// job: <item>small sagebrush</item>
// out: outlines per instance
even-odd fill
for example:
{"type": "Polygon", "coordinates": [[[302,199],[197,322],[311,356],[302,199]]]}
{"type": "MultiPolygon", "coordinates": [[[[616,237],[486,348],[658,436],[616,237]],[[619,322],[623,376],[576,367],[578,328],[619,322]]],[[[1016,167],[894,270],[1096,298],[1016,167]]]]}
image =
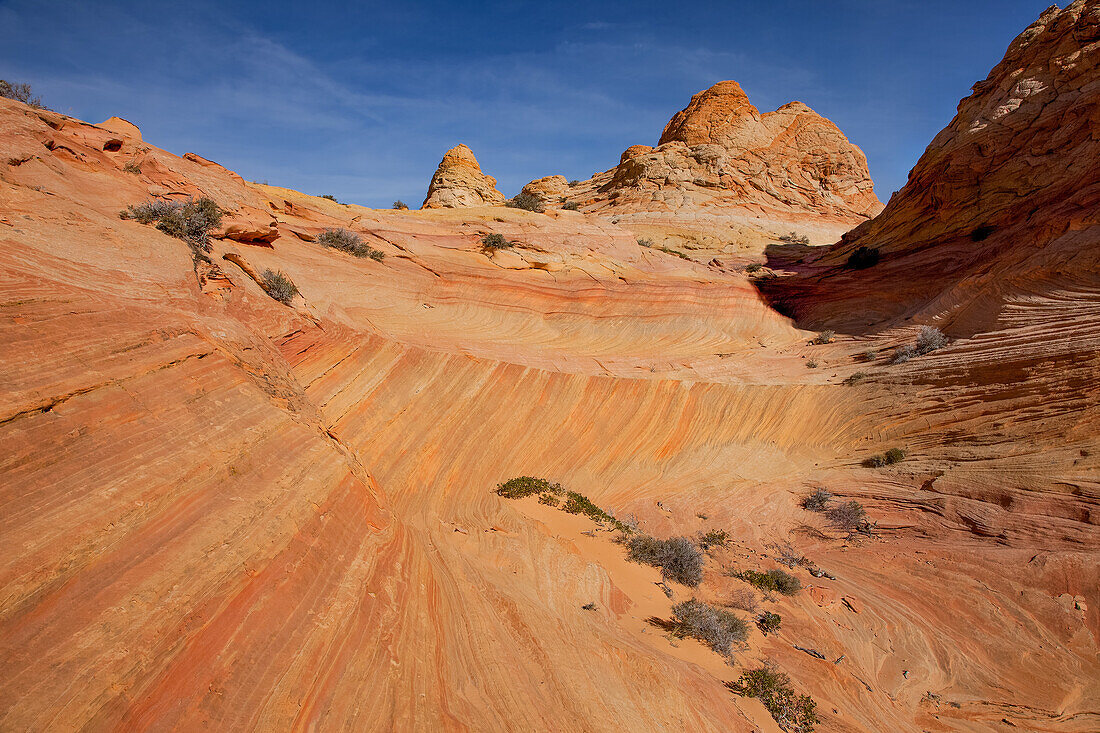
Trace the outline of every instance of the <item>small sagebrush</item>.
{"type": "Polygon", "coordinates": [[[383,261],[385,253],[372,247],[363,241],[359,234],[343,228],[327,229],[317,236],[316,241],[324,246],[346,252],[357,257],[368,257],[377,261],[383,261]]]}
{"type": "Polygon", "coordinates": [[[851,533],[859,530],[866,526],[866,512],[864,508],[858,501],[851,500],[846,502],[835,505],[826,512],[826,517],[834,527],[851,533]]]}
{"type": "Polygon", "coordinates": [[[702,580],[704,561],[703,555],[687,537],[673,537],[666,540],[662,540],[646,535],[638,535],[627,539],[628,560],[660,568],[664,578],[691,587],[697,587],[702,580]]]}
{"type": "Polygon", "coordinates": [[[537,494],[560,495],[565,492],[561,485],[541,478],[526,476],[520,476],[499,484],[496,489],[496,493],[505,498],[518,499],[537,494]]]}
{"type": "Polygon", "coordinates": [[[204,197],[196,199],[190,199],[186,202],[154,200],[129,207],[118,215],[123,219],[131,219],[143,224],[156,224],[156,228],[169,235],[186,241],[197,252],[210,250],[209,233],[220,225],[224,213],[211,198],[204,197]]]}
{"type": "Polygon", "coordinates": [[[23,83],[12,83],[0,78],[0,97],[10,99],[21,102],[34,108],[43,109],[45,108],[41,101],[40,97],[34,95],[29,84],[23,83]]]}
{"type": "Polygon", "coordinates": [[[579,211],[579,204],[575,201],[566,201],[561,207],[562,210],[573,211],[579,211]]]}
{"type": "Polygon", "coordinates": [[[290,278],[281,271],[277,272],[267,268],[261,275],[263,286],[268,295],[274,299],[284,304],[289,304],[299,292],[299,291],[290,278]]]}
{"type": "Polygon", "coordinates": [[[773,569],[763,572],[748,570],[731,573],[732,577],[736,577],[765,592],[776,592],[789,596],[797,594],[801,588],[801,583],[795,576],[778,569],[773,569]]]}
{"type": "Polygon", "coordinates": [[[494,252],[503,249],[515,247],[515,242],[507,240],[502,234],[496,233],[490,233],[483,236],[481,240],[482,250],[488,252],[494,252]]]}
{"type": "Polygon", "coordinates": [[[824,512],[833,498],[833,494],[826,489],[822,488],[817,488],[811,493],[803,498],[800,505],[805,509],[810,511],[819,512],[824,512]]]}
{"type": "Polygon", "coordinates": [[[725,683],[733,692],[740,695],[759,699],[782,729],[791,733],[811,733],[818,720],[816,712],[816,704],[809,695],[796,695],[788,676],[769,667],[760,667],[755,669],[744,671],[738,681],[725,683]]]}
{"type": "Polygon", "coordinates": [[[726,547],[731,539],[729,532],[725,530],[717,530],[713,529],[700,534],[698,542],[699,547],[706,553],[712,548],[717,547],[726,547]]]}
{"type": "Polygon", "coordinates": [[[744,642],[748,636],[748,623],[729,611],[713,607],[695,599],[673,605],[671,610],[673,618],[671,631],[674,636],[695,638],[707,644],[715,651],[727,657],[732,655],[730,647],[734,643],[744,642]]]}
{"type": "Polygon", "coordinates": [[[408,210],[409,206],[401,200],[397,200],[392,203],[392,208],[396,210],[408,210]]]}
{"type": "Polygon", "coordinates": [[[538,213],[544,212],[545,208],[543,203],[540,198],[532,194],[521,192],[505,203],[508,207],[521,209],[538,213]]]}
{"type": "Polygon", "coordinates": [[[765,636],[778,631],[781,625],[781,616],[773,612],[766,611],[757,616],[756,623],[758,627],[765,636]]]}

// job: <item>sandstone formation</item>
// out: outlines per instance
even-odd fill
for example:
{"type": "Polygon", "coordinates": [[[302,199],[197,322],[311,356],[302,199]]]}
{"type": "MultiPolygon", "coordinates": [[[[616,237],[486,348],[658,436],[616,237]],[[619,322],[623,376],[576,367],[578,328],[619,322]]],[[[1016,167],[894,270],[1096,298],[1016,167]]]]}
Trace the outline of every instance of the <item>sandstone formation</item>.
{"type": "Polygon", "coordinates": [[[553,175],[531,181],[521,189],[521,193],[533,196],[544,206],[556,206],[563,202],[570,191],[570,187],[566,178],[560,175],[553,175]]]}
{"type": "MultiPolygon", "coordinates": [[[[180,158],[118,131],[0,99],[0,730],[780,730],[758,700],[735,696],[724,683],[769,662],[789,674],[798,691],[814,696],[823,731],[1027,730],[1083,733],[1100,729],[1100,362],[1094,185],[1096,0],[1045,13],[961,111],[1012,107],[1017,81],[1037,77],[1059,93],[1011,120],[1015,110],[972,134],[970,123],[942,136],[913,174],[934,190],[939,179],[925,173],[931,159],[948,181],[930,201],[949,213],[941,221],[915,189],[882,213],[913,240],[874,220],[832,251],[775,241],[719,214],[618,210],[585,186],[597,215],[438,208],[415,215],[344,204],[249,182],[196,155],[180,158]],[[709,551],[698,588],[659,585],[661,572],[627,561],[611,531],[534,499],[504,501],[491,490],[513,475],[539,475],[584,495],[655,537],[729,531],[730,541],[709,551]],[[118,217],[124,207],[153,198],[213,197],[231,220],[273,226],[270,248],[211,241],[215,271],[200,272],[188,246],[151,227],[118,217]],[[750,624],[732,666],[706,646],[665,632],[673,603],[694,597],[731,609],[750,624]],[[860,501],[874,532],[851,536],[799,502],[812,489],[860,501]],[[916,322],[939,322],[953,337],[946,347],[898,365],[885,354],[912,335],[916,322]],[[767,293],[811,323],[833,324],[840,335],[826,343],[773,310],[748,278],[746,268],[769,261],[767,293]],[[728,571],[785,568],[805,589],[795,596],[762,597],[728,571]],[[325,228],[349,228],[386,256],[379,261],[323,247],[312,240],[325,228]],[[260,285],[266,270],[286,273],[300,292],[287,306],[260,285]],[[857,243],[882,249],[882,262],[864,270],[842,270],[857,243]],[[881,469],[863,461],[894,446],[908,450],[905,461],[881,469]],[[750,622],[762,610],[781,614],[780,631],[764,636],[750,622]],[[517,243],[492,257],[480,250],[486,232],[517,243]],[[964,173],[992,160],[976,187],[964,173]]],[[[756,202],[777,225],[820,217],[801,205],[756,202]]],[[[721,148],[728,137],[762,133],[743,104],[740,132],[719,130],[705,142],[661,144],[721,148]]],[[[709,128],[685,113],[669,133],[696,142],[709,128]]],[[[696,105],[720,111],[732,93],[696,105]]]]}
{"type": "Polygon", "coordinates": [[[422,209],[445,208],[460,208],[503,204],[506,199],[496,188],[496,178],[483,174],[473,152],[465,145],[460,144],[447,152],[444,156],[431,181],[422,209]]]}
{"type": "Polygon", "coordinates": [[[618,167],[579,186],[572,196],[585,204],[617,211],[748,211],[788,221],[813,218],[849,226],[866,220],[881,210],[863,153],[833,124],[800,102],[792,102],[773,112],[761,114],[735,81],[722,81],[694,96],[687,108],[677,113],[666,126],[655,149],[644,145],[630,146],[622,155],[618,167]]]}

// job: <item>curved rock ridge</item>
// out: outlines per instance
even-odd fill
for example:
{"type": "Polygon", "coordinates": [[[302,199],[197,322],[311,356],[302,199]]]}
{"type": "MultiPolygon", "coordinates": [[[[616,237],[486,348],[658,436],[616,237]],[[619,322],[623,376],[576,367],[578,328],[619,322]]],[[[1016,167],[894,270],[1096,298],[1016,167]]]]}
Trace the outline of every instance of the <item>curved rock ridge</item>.
{"type": "Polygon", "coordinates": [[[959,104],[956,118],[934,138],[909,175],[908,181],[879,216],[848,233],[836,247],[820,254],[813,269],[787,281],[777,281],[769,292],[791,312],[813,323],[828,321],[834,327],[863,329],[887,325],[892,319],[924,313],[929,317],[945,317],[963,332],[984,328],[998,317],[994,309],[1006,292],[1033,293],[1037,288],[1079,287],[1064,280],[1067,272],[1097,272],[1100,266],[1100,114],[1100,0],[1078,0],[1062,10],[1052,6],[1011,43],[1002,61],[959,104]],[[859,272],[842,268],[852,253],[861,247],[879,250],[879,265],[859,272]]]}
{"type": "Polygon", "coordinates": [[[503,204],[506,200],[504,196],[496,187],[496,178],[483,174],[474,153],[465,144],[460,144],[447,152],[442,159],[431,181],[422,209],[445,208],[460,208],[503,204]]]}
{"type": "Polygon", "coordinates": [[[853,225],[864,221],[881,211],[864,155],[836,126],[801,102],[792,102],[772,112],[761,114],[736,81],[722,81],[694,95],[686,108],[674,115],[662,132],[657,148],[638,144],[625,149],[617,167],[576,187],[569,198],[587,207],[629,212],[657,211],[692,212],[712,210],[743,211],[787,221],[816,221],[853,225]]]}

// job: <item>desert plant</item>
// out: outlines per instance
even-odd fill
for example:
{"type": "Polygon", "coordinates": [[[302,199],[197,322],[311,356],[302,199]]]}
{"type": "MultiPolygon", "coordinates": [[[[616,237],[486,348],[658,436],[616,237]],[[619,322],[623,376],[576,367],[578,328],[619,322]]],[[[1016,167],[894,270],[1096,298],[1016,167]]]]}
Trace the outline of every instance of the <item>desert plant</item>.
{"type": "Polygon", "coordinates": [[[748,636],[748,625],[745,621],[729,611],[715,608],[694,598],[674,605],[671,610],[673,618],[671,631],[675,636],[695,638],[707,644],[715,651],[725,656],[731,656],[730,646],[735,642],[744,642],[748,636]]]}
{"type": "Polygon", "coordinates": [[[751,588],[743,587],[737,587],[731,591],[725,605],[747,611],[751,613],[756,611],[758,602],[757,596],[751,588]]]}
{"type": "Polygon", "coordinates": [[[584,610],[590,610],[588,611],[596,610],[596,604],[591,602],[589,603],[584,604],[580,607],[584,610]]]}
{"type": "Polygon", "coordinates": [[[687,537],[673,537],[666,540],[661,540],[645,535],[638,535],[627,539],[628,560],[661,568],[664,578],[691,587],[698,586],[702,579],[704,556],[687,537]]]}
{"type": "Polygon", "coordinates": [[[879,354],[878,349],[868,349],[861,353],[861,358],[866,362],[873,362],[878,359],[879,354]]]}
{"type": "Polygon", "coordinates": [[[947,337],[937,328],[925,325],[920,327],[916,341],[916,349],[918,354],[925,354],[938,349],[942,348],[947,345],[948,341],[947,337]]]}
{"type": "Polygon", "coordinates": [[[813,343],[818,344],[827,344],[832,343],[835,337],[835,332],[832,330],[824,330],[817,335],[813,340],[813,343]]]}
{"type": "Polygon", "coordinates": [[[337,199],[334,195],[328,194],[324,194],[319,197],[339,203],[337,199]]]}
{"type": "Polygon", "coordinates": [[[638,245],[649,248],[653,247],[655,245],[651,239],[639,237],[636,241],[638,245]]]}
{"type": "Polygon", "coordinates": [[[859,530],[866,525],[866,513],[864,507],[857,501],[852,500],[832,506],[826,513],[827,520],[837,528],[851,533],[859,530]]]}
{"type": "Polygon", "coordinates": [[[562,210],[573,211],[579,211],[579,206],[578,202],[574,201],[566,201],[561,207],[562,210]]]}
{"type": "Polygon", "coordinates": [[[812,369],[818,368],[819,364],[815,359],[811,358],[806,361],[806,367],[812,369]]]}
{"type": "Polygon", "coordinates": [[[490,252],[494,252],[498,250],[512,247],[516,244],[508,240],[502,235],[498,233],[489,233],[482,237],[481,242],[483,251],[490,252]]]}
{"type": "Polygon", "coordinates": [[[40,97],[33,95],[30,85],[25,83],[12,83],[0,78],[0,97],[10,99],[21,102],[35,108],[44,109],[40,97]]]}
{"type": "Polygon", "coordinates": [[[789,232],[791,233],[779,237],[780,241],[796,244],[808,245],[810,241],[807,235],[800,235],[795,232],[789,232]]]}
{"type": "Polygon", "coordinates": [[[539,503],[542,504],[556,507],[559,503],[559,497],[552,493],[539,493],[539,503]]]}
{"type": "Polygon", "coordinates": [[[186,241],[196,253],[209,250],[209,232],[220,225],[223,212],[212,199],[205,197],[197,199],[190,199],[186,202],[175,202],[152,200],[136,206],[131,206],[119,214],[121,219],[132,219],[143,224],[155,223],[158,229],[169,235],[186,241]]]}
{"type": "Polygon", "coordinates": [[[746,273],[751,274],[758,272],[762,269],[763,265],[759,263],[751,263],[745,267],[744,270],[746,273]]]}
{"type": "Polygon", "coordinates": [[[825,511],[834,495],[825,488],[818,488],[803,498],[800,504],[803,508],[810,511],[819,512],[825,511]]]}
{"type": "Polygon", "coordinates": [[[861,371],[857,371],[843,380],[843,384],[849,386],[853,386],[861,382],[868,376],[867,373],[861,371]]]}
{"type": "Polygon", "coordinates": [[[781,625],[781,615],[772,612],[766,611],[757,616],[756,623],[764,635],[778,631],[781,625]]]}
{"type": "Polygon", "coordinates": [[[266,269],[262,274],[261,278],[263,286],[268,295],[274,299],[284,304],[289,304],[299,292],[299,291],[290,278],[280,271],[276,272],[270,269],[266,269]]]}
{"type": "Polygon", "coordinates": [[[794,576],[777,568],[763,572],[748,570],[730,573],[732,577],[736,577],[765,592],[777,592],[789,596],[797,594],[801,587],[800,581],[794,576]]]}
{"type": "Polygon", "coordinates": [[[408,210],[409,206],[404,202],[399,199],[393,202],[392,207],[395,210],[408,210]]]}
{"type": "Polygon", "coordinates": [[[906,362],[918,355],[917,348],[913,345],[906,344],[896,348],[891,363],[897,364],[906,362]]]}
{"type": "Polygon", "coordinates": [[[575,187],[578,185],[580,185],[581,181],[577,179],[573,179],[568,182],[569,187],[575,187]]]}
{"type": "Polygon", "coordinates": [[[564,491],[560,484],[552,483],[546,479],[527,476],[520,476],[504,482],[498,485],[495,491],[500,496],[511,499],[518,499],[537,494],[562,495],[564,491]]]}
{"type": "Polygon", "coordinates": [[[864,461],[864,466],[875,468],[880,468],[887,465],[885,457],[882,455],[873,455],[864,461]]]}
{"type": "Polygon", "coordinates": [[[878,249],[865,246],[861,246],[852,252],[847,261],[846,266],[850,269],[867,269],[877,264],[880,259],[880,253],[878,249]]]}
{"type": "Polygon", "coordinates": [[[372,247],[363,241],[359,234],[343,228],[325,229],[315,240],[324,246],[348,253],[358,257],[368,257],[377,261],[383,261],[385,253],[372,247]]]}
{"type": "Polygon", "coordinates": [[[724,530],[712,530],[705,532],[699,536],[698,545],[705,553],[713,547],[725,547],[729,543],[730,537],[729,533],[724,530]]]}
{"type": "Polygon", "coordinates": [[[134,159],[127,162],[123,168],[124,172],[135,174],[140,174],[142,171],[141,164],[135,159],[134,159]]]}
{"type": "Polygon", "coordinates": [[[545,208],[539,197],[529,193],[522,192],[505,202],[508,207],[521,209],[538,213],[544,212],[545,208]]]}
{"type": "Polygon", "coordinates": [[[796,695],[786,674],[767,666],[744,671],[737,682],[726,682],[727,686],[736,694],[759,699],[782,729],[794,733],[811,733],[818,721],[815,702],[807,695],[796,695]]]}
{"type": "Polygon", "coordinates": [[[887,450],[884,454],[885,463],[889,465],[898,463],[904,460],[906,456],[906,451],[896,447],[887,450]]]}

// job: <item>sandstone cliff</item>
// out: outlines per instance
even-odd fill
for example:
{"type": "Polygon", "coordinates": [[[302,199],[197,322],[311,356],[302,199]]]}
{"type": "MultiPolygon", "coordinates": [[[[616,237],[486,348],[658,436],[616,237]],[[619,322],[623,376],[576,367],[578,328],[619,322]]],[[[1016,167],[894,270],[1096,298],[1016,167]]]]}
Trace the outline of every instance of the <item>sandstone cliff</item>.
{"type": "Polygon", "coordinates": [[[446,152],[431,181],[422,209],[471,207],[504,204],[505,196],[496,189],[496,181],[494,177],[483,174],[473,152],[465,145],[461,144],[446,152]]]}

